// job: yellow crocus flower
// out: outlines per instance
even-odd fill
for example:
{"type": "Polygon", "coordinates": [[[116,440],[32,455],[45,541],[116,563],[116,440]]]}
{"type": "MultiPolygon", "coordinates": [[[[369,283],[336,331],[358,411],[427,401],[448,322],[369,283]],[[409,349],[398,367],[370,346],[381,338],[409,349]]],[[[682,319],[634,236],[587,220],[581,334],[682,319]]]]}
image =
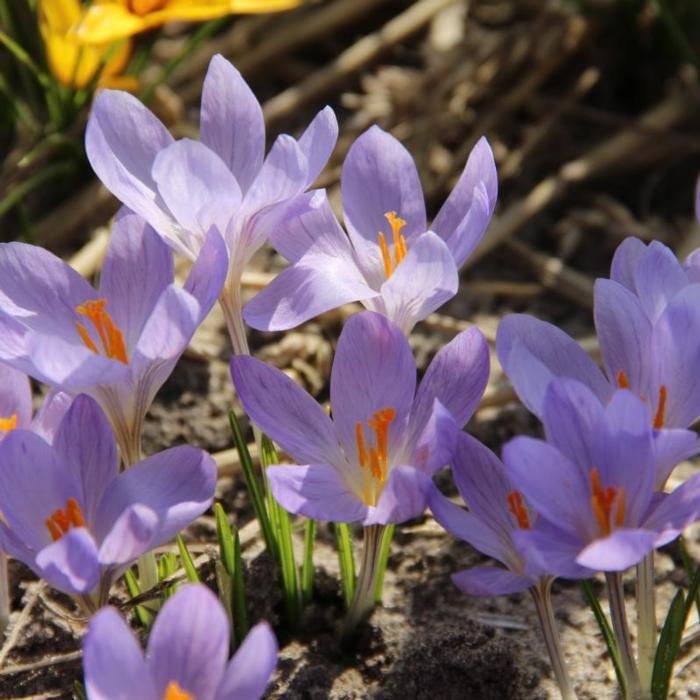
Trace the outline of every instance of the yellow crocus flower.
{"type": "Polygon", "coordinates": [[[232,14],[267,13],[285,10],[300,4],[301,0],[94,0],[88,9],[77,31],[79,37],[84,43],[95,44],[110,42],[152,29],[170,21],[203,21],[217,18],[232,14]]]}
{"type": "Polygon", "coordinates": [[[39,0],[38,7],[39,28],[44,42],[49,69],[53,75],[62,85],[78,88],[88,85],[105,60],[108,61],[101,72],[98,84],[102,87],[118,87],[124,89],[135,89],[138,84],[133,77],[121,75],[127,66],[131,49],[131,42],[126,40],[117,45],[107,41],[101,44],[85,45],[79,42],[75,34],[75,26],[80,22],[83,12],[83,8],[78,0],[39,0]]]}

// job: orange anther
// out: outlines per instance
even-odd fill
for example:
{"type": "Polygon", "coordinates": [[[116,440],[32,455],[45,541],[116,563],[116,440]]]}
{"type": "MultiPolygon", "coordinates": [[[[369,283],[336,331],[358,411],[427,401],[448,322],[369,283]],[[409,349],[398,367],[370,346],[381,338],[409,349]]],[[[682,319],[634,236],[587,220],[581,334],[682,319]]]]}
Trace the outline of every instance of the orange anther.
{"type": "Polygon", "coordinates": [[[667,389],[665,385],[661,385],[659,392],[659,399],[656,413],[654,419],[653,425],[654,429],[660,429],[664,427],[665,412],[667,397],[667,389]]]}
{"type": "Polygon", "coordinates": [[[50,533],[53,540],[57,541],[73,527],[81,527],[85,525],[85,521],[80,507],[75,498],[69,498],[64,509],[58,509],[49,517],[45,520],[45,524],[50,533]]]}
{"type": "Polygon", "coordinates": [[[385,275],[387,279],[390,277],[393,271],[391,257],[386,240],[382,232],[378,232],[378,242],[381,252],[385,271],[385,275]]]}
{"type": "Polygon", "coordinates": [[[165,694],[163,700],[195,700],[194,696],[181,688],[177,682],[171,681],[166,688],[165,694]]]}
{"type": "MultiPolygon", "coordinates": [[[[76,307],[75,311],[80,315],[84,316],[91,321],[100,340],[105,356],[111,359],[115,359],[125,364],[129,363],[122,331],[115,325],[111,317],[105,308],[107,303],[105,299],[88,300],[88,301],[76,307]]],[[[100,350],[83,323],[76,321],[76,328],[83,342],[92,352],[99,354],[100,350]]]]}
{"type": "Polygon", "coordinates": [[[381,251],[385,274],[387,280],[396,268],[407,254],[407,247],[405,238],[401,233],[402,228],[406,225],[406,221],[398,217],[397,212],[391,211],[384,214],[392,230],[392,241],[394,254],[393,261],[386,238],[382,232],[378,232],[378,244],[381,251]]]}
{"type": "Polygon", "coordinates": [[[627,375],[624,370],[620,370],[617,374],[617,380],[618,388],[623,389],[629,389],[629,383],[627,375]]]}
{"type": "Polygon", "coordinates": [[[527,509],[524,504],[523,498],[521,493],[514,490],[508,494],[507,499],[509,512],[515,517],[519,527],[522,529],[530,529],[531,526],[527,509]]]}
{"type": "Polygon", "coordinates": [[[362,423],[358,421],[356,425],[356,439],[358,451],[358,459],[361,466],[367,466],[367,453],[365,444],[363,431],[363,427],[362,423]]]}
{"type": "Polygon", "coordinates": [[[388,434],[390,425],[396,417],[396,411],[392,408],[384,408],[374,413],[371,418],[366,421],[367,426],[374,432],[374,444],[367,445],[365,441],[363,426],[361,422],[356,423],[356,436],[358,460],[360,466],[363,470],[362,480],[363,496],[369,505],[375,505],[378,492],[377,488],[382,486],[388,477],[389,458],[388,454],[389,446],[388,434]]]}
{"type": "Polygon", "coordinates": [[[168,5],[169,0],[128,0],[128,6],[131,12],[139,16],[143,16],[150,13],[162,9],[168,5]]]}
{"type": "Polygon", "coordinates": [[[8,432],[14,430],[17,426],[18,418],[16,413],[6,418],[0,418],[0,432],[8,432]]]}
{"type": "Polygon", "coordinates": [[[604,536],[608,536],[612,530],[611,518],[613,507],[617,508],[616,509],[614,522],[617,527],[621,527],[624,522],[625,508],[625,504],[624,489],[613,487],[603,488],[600,479],[599,470],[595,467],[591,469],[590,475],[592,492],[591,499],[591,503],[594,515],[598,523],[601,532],[604,536]]]}

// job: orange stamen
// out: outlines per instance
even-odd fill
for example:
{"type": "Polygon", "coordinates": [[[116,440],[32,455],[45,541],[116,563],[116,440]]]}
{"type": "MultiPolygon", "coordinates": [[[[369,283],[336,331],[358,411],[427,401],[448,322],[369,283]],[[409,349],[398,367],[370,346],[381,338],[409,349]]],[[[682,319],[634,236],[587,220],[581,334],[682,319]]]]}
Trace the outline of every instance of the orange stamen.
{"type": "MultiPolygon", "coordinates": [[[[129,363],[122,331],[115,325],[110,315],[105,309],[106,299],[88,300],[88,301],[76,307],[75,311],[80,315],[85,316],[93,325],[99,337],[104,353],[108,358],[117,360],[125,364],[129,363]]],[[[83,323],[76,321],[76,328],[84,344],[94,353],[99,354],[99,349],[83,323]]]]}
{"type": "Polygon", "coordinates": [[[604,536],[608,536],[612,532],[611,518],[613,507],[616,508],[614,524],[619,528],[624,524],[625,506],[625,498],[623,489],[614,487],[603,488],[600,479],[599,470],[595,467],[591,469],[590,475],[592,491],[591,502],[592,508],[601,532],[604,536]]]}
{"type": "Polygon", "coordinates": [[[665,385],[661,385],[659,392],[659,398],[658,405],[653,424],[654,429],[661,429],[664,425],[665,412],[667,397],[667,389],[665,385]]]}
{"type": "Polygon", "coordinates": [[[401,233],[401,231],[406,224],[406,221],[398,217],[397,213],[393,211],[385,213],[385,217],[390,225],[392,230],[392,235],[394,248],[395,266],[399,264],[406,255],[406,243],[405,238],[401,233]]]}
{"type": "Polygon", "coordinates": [[[131,12],[139,16],[143,16],[152,12],[162,9],[168,5],[169,0],[128,0],[128,6],[131,12]]]}
{"type": "Polygon", "coordinates": [[[374,432],[374,444],[368,446],[365,440],[362,422],[356,423],[356,436],[358,459],[360,467],[369,469],[369,474],[363,471],[363,488],[364,498],[373,505],[376,500],[378,486],[382,486],[388,477],[389,458],[388,453],[389,445],[388,434],[390,425],[397,415],[393,408],[385,408],[375,412],[367,422],[367,426],[374,432]]]}
{"type": "Polygon", "coordinates": [[[362,423],[358,421],[356,425],[356,439],[358,450],[358,459],[361,466],[367,466],[367,453],[364,439],[362,423]]]}
{"type": "Polygon", "coordinates": [[[527,509],[526,508],[521,493],[517,491],[512,491],[507,495],[508,509],[516,519],[519,527],[522,529],[530,529],[531,526],[527,509]]]}
{"type": "Polygon", "coordinates": [[[383,233],[378,231],[378,241],[381,252],[384,265],[386,278],[388,279],[391,275],[393,271],[391,258],[387,243],[383,233]]]}
{"type": "Polygon", "coordinates": [[[617,380],[618,388],[623,389],[629,389],[629,381],[627,375],[624,370],[620,370],[617,375],[617,380]]]}
{"type": "Polygon", "coordinates": [[[0,432],[8,432],[14,430],[17,426],[18,418],[16,413],[6,418],[0,418],[0,432]]]}
{"type": "Polygon", "coordinates": [[[171,681],[166,688],[164,700],[195,700],[194,696],[181,688],[177,682],[171,681]]]}
{"type": "Polygon", "coordinates": [[[45,520],[45,524],[50,533],[53,540],[57,541],[73,527],[81,527],[85,525],[85,521],[80,507],[75,498],[69,498],[65,509],[58,509],[49,517],[45,520]]]}

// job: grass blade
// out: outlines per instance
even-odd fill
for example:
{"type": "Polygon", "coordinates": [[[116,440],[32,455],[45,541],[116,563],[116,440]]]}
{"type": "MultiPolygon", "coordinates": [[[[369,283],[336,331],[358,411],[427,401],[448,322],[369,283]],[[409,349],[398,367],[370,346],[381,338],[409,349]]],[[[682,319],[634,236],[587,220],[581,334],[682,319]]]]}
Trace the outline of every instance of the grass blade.
{"type": "Polygon", "coordinates": [[[310,519],[305,522],[304,533],[304,550],[301,574],[301,589],[302,605],[307,606],[311,601],[313,596],[314,578],[313,548],[315,543],[317,528],[317,521],[310,519]]]}
{"type": "Polygon", "coordinates": [[[672,671],[679,650],[686,619],[686,610],[692,606],[692,597],[690,601],[690,605],[686,606],[685,596],[682,590],[678,590],[674,597],[659,637],[652,678],[652,700],[666,700],[668,696],[672,671]]]}
{"type": "Polygon", "coordinates": [[[352,540],[352,534],[349,525],[345,523],[335,523],[334,528],[338,553],[340,570],[341,586],[346,609],[350,609],[354,596],[356,582],[355,565],[352,540]]]}
{"type": "MultiPolygon", "coordinates": [[[[141,594],[141,589],[137,579],[132,570],[129,567],[124,574],[125,583],[130,596],[134,598],[141,594]]],[[[154,617],[144,606],[136,606],[135,611],[138,622],[145,628],[149,629],[153,622],[154,617]]]]}
{"type": "Polygon", "coordinates": [[[382,541],[380,547],[379,562],[376,577],[376,582],[374,594],[374,600],[375,604],[380,604],[382,600],[384,579],[385,572],[388,564],[388,559],[390,554],[395,528],[395,524],[389,524],[385,529],[382,537],[382,541]]]}
{"type": "Polygon", "coordinates": [[[234,549],[234,541],[229,523],[226,515],[221,504],[217,502],[214,507],[216,524],[217,538],[219,543],[220,555],[222,564],[227,574],[232,578],[234,577],[235,568],[234,549]]]}
{"type": "Polygon", "coordinates": [[[185,542],[179,533],[176,537],[177,544],[181,561],[186,573],[187,579],[192,583],[200,583],[200,578],[190,553],[185,542]]]}
{"type": "Polygon", "coordinates": [[[244,572],[239,534],[237,529],[232,528],[234,547],[234,563],[233,590],[232,606],[233,614],[233,628],[236,645],[240,645],[248,633],[249,626],[246,606],[244,572]]]}

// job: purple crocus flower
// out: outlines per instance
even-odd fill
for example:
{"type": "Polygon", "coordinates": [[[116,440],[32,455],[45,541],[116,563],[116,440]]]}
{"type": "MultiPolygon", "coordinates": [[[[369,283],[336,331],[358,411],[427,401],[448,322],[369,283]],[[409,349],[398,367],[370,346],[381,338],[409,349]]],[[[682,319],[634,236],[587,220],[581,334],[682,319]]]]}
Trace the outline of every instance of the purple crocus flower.
{"type": "Polygon", "coordinates": [[[265,127],[261,106],[239,72],[219,54],[211,59],[203,87],[200,120],[201,142],[185,139],[175,141],[160,121],[134,97],[127,92],[104,90],[95,99],[86,134],[86,149],[91,165],[106,187],[129,208],[143,216],[174,249],[192,258],[199,254],[209,229],[215,225],[224,236],[229,257],[229,274],[221,299],[236,351],[246,344],[244,331],[240,326],[240,276],[249,259],[260,248],[285,212],[287,204],[311,185],[325,165],[335,145],[338,129],[334,113],[328,106],[318,114],[298,141],[287,135],[280,135],[265,158],[265,127]]]}
{"type": "Polygon", "coordinates": [[[233,380],[245,410],[262,431],[278,443],[301,466],[281,465],[266,469],[272,493],[285,509],[311,518],[335,522],[360,522],[365,526],[402,522],[423,512],[432,474],[450,461],[458,427],[465,424],[477,406],[486,385],[489,366],[488,344],[476,327],[460,333],[436,355],[416,392],[416,365],[409,345],[398,326],[375,312],[362,312],[347,321],[339,339],[331,376],[332,420],[315,401],[282,372],[250,357],[233,357],[231,363],[233,380]]]}
{"type": "Polygon", "coordinates": [[[129,565],[144,553],[168,541],[208,508],[212,500],[216,479],[216,467],[212,459],[201,450],[185,446],[175,447],[147,458],[120,474],[116,446],[108,421],[95,401],[87,396],[76,397],[60,425],[52,446],[34,433],[24,430],[13,430],[0,444],[0,544],[7,553],[22,561],[55,588],[76,596],[89,610],[104,603],[113,582],[129,565]]]}
{"type": "Polygon", "coordinates": [[[172,252],[141,218],[123,208],[116,220],[97,291],[63,261],[42,248],[20,243],[0,244],[0,359],[56,389],[72,394],[89,393],[101,404],[111,422],[126,464],[139,459],[141,424],[155,394],[169,374],[218,295],[226,273],[226,254],[223,240],[213,229],[183,288],[175,286],[172,252]]]}
{"type": "Polygon", "coordinates": [[[151,631],[145,656],[128,625],[114,608],[103,608],[91,620],[84,643],[84,660],[85,686],[88,700],[252,700],[258,700],[264,693],[277,662],[277,644],[274,634],[266,622],[259,623],[251,630],[231,660],[227,663],[230,635],[226,613],[214,594],[203,585],[185,585],[166,602],[158,615],[151,631]]]}
{"type": "Polygon", "coordinates": [[[581,567],[606,572],[622,571],[639,562],[656,548],[674,539],[700,513],[700,474],[696,474],[669,495],[655,491],[656,467],[655,431],[648,405],[626,389],[615,391],[607,405],[602,405],[589,388],[577,381],[559,379],[551,382],[545,394],[543,411],[547,442],[527,437],[517,437],[504,446],[503,457],[510,480],[540,515],[534,529],[517,533],[522,542],[540,552],[543,564],[559,575],[574,578],[581,576],[581,567]],[[552,552],[552,542],[557,542],[556,552],[552,552]]]}
{"type": "Polygon", "coordinates": [[[398,140],[375,125],[358,138],[351,147],[344,162],[341,178],[345,222],[349,238],[340,227],[323,192],[310,193],[296,201],[296,210],[279,223],[271,238],[273,244],[292,264],[246,306],[244,316],[249,325],[260,330],[282,330],[294,327],[320,313],[352,301],[359,301],[369,309],[386,315],[408,334],[415,324],[434,311],[455,294],[458,286],[458,271],[481,239],[493,213],[497,196],[497,176],[492,152],[485,137],[472,150],[461,177],[429,228],[427,224],[423,192],[413,158],[398,140]]]}

